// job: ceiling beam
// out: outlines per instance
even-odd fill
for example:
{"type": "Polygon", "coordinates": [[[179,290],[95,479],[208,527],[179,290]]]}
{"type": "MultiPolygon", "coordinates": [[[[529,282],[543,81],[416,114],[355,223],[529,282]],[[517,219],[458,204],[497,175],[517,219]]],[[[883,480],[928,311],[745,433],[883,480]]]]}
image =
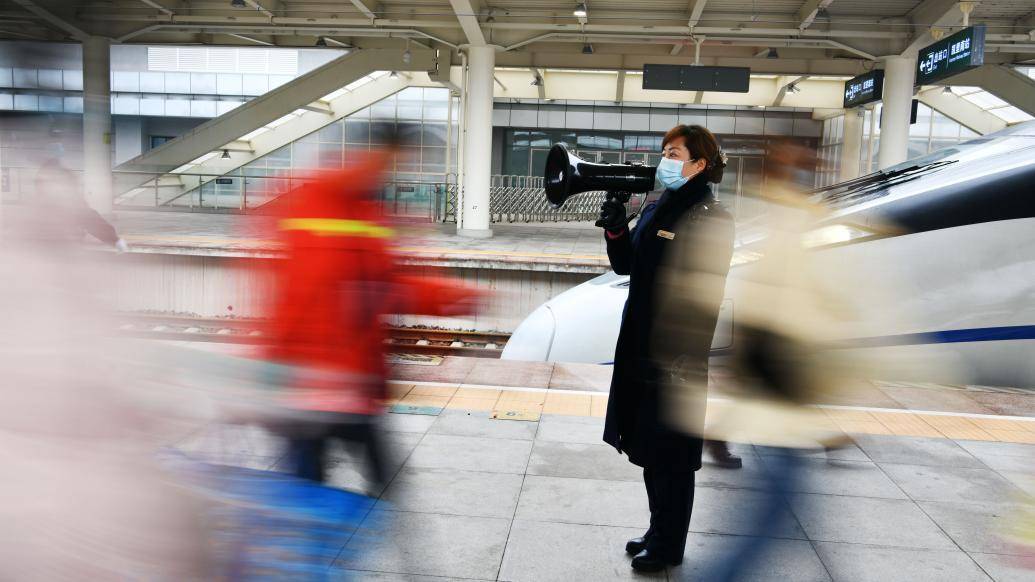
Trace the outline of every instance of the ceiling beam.
{"type": "Polygon", "coordinates": [[[675,56],[679,54],[683,49],[685,45],[681,43],[677,44],[674,44],[671,49],[670,52],[670,56],[675,56]]]}
{"type": "Polygon", "coordinates": [[[918,97],[921,102],[977,133],[984,135],[1003,129],[1007,126],[1005,121],[952,92],[946,93],[943,87],[939,86],[920,92],[918,97]]]}
{"type": "Polygon", "coordinates": [[[142,3],[163,13],[167,15],[173,15],[174,11],[160,4],[154,0],[138,0],[142,3]]]}
{"type": "Polygon", "coordinates": [[[798,12],[797,17],[799,30],[805,30],[813,23],[820,9],[825,9],[835,0],[808,0],[798,12]]]}
{"type": "Polygon", "coordinates": [[[545,77],[542,70],[538,68],[532,68],[532,70],[536,80],[539,82],[537,84],[538,98],[543,101],[546,97],[545,86],[545,77]]]}
{"type": "Polygon", "coordinates": [[[380,11],[380,5],[369,0],[351,0],[352,4],[366,17],[372,20],[378,18],[376,13],[380,11]]]}
{"type": "Polygon", "coordinates": [[[486,41],[480,25],[477,19],[477,13],[470,0],[449,0],[452,6],[458,20],[468,40],[469,44],[477,46],[484,46],[486,41]]]}
{"type": "Polygon", "coordinates": [[[707,4],[707,0],[693,0],[689,9],[690,14],[688,22],[688,26],[692,32],[694,28],[699,22],[706,4],[707,4]]]}
{"type": "Polygon", "coordinates": [[[935,39],[931,30],[959,26],[963,21],[964,15],[957,0],[926,0],[908,13],[907,18],[921,31],[916,34],[902,53],[903,56],[915,55],[921,48],[932,43],[935,39]]]}
{"type": "Polygon", "coordinates": [[[49,24],[63,31],[79,41],[83,41],[91,36],[86,32],[38,5],[32,0],[12,0],[17,4],[29,12],[43,20],[49,24]]]}
{"type": "Polygon", "coordinates": [[[266,8],[256,0],[244,0],[245,3],[253,8],[257,11],[261,13],[268,18],[272,19],[276,16],[272,11],[266,8]]]}
{"type": "Polygon", "coordinates": [[[772,106],[781,106],[786,96],[790,89],[799,83],[809,78],[809,75],[801,75],[781,87],[776,97],[772,103],[772,106]]]}
{"type": "Polygon", "coordinates": [[[275,46],[274,43],[266,41],[246,35],[239,34],[235,33],[227,33],[227,35],[238,39],[265,46],[275,46]]]}

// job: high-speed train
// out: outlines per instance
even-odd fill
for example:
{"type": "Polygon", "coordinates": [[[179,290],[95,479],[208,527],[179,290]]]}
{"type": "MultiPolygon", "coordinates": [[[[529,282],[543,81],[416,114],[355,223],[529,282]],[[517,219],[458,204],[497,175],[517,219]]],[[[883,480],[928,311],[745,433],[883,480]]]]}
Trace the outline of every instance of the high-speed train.
{"type": "MultiPolygon", "coordinates": [[[[832,288],[853,297],[865,297],[867,284],[895,281],[894,305],[878,301],[855,303],[864,318],[870,315],[882,327],[859,342],[866,349],[891,351],[922,361],[950,361],[959,375],[953,383],[1035,388],[1035,121],[1017,125],[847,182],[816,191],[815,196],[831,210],[810,233],[818,242],[811,251],[818,265],[850,266],[867,277],[828,282],[832,288]],[[899,226],[892,234],[875,235],[874,227],[899,226]]],[[[612,363],[629,278],[609,272],[564,292],[536,309],[516,328],[501,357],[520,360],[612,363]]],[[[737,275],[752,260],[752,238],[740,232],[713,343],[713,356],[734,346],[737,275]]],[[[945,379],[902,377],[906,380],[936,382],[945,379]]]]}

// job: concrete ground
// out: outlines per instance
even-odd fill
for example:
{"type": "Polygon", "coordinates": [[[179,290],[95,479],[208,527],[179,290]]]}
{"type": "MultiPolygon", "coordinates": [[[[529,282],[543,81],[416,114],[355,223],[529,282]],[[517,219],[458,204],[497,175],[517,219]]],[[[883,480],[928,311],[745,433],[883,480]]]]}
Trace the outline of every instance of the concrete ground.
{"type": "MultiPolygon", "coordinates": [[[[922,581],[1031,581],[1033,573],[1018,566],[1018,550],[999,537],[1014,517],[1029,509],[1035,489],[1035,444],[871,434],[854,435],[856,445],[831,453],[811,453],[804,460],[806,477],[785,509],[791,519],[777,531],[765,531],[746,517],[767,493],[758,489],[777,451],[763,447],[735,446],[744,459],[743,470],[727,470],[707,464],[697,474],[696,498],[684,564],[652,577],[632,572],[623,543],[646,530],[648,511],[639,470],[600,441],[602,418],[545,414],[532,421],[494,420],[489,412],[447,408],[435,414],[388,414],[385,423],[391,448],[391,479],[366,518],[377,530],[358,530],[332,565],[332,576],[362,580],[423,580],[594,581],[639,579],[708,580],[707,564],[722,557],[741,536],[764,535],[771,539],[766,556],[751,569],[749,580],[922,581]]],[[[246,457],[255,466],[275,466],[280,452],[276,445],[256,429],[210,428],[179,444],[190,452],[232,451],[236,460],[246,457]]],[[[329,480],[332,485],[361,490],[369,489],[357,459],[341,451],[335,454],[329,480]]]]}

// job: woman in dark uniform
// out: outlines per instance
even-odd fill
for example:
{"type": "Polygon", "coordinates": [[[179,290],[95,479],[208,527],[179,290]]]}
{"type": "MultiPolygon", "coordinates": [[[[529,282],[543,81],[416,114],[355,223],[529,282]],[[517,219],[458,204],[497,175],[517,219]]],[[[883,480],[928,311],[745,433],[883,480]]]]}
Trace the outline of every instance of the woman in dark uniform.
{"type": "MultiPolygon", "coordinates": [[[[695,470],[700,469],[703,444],[700,429],[691,434],[668,426],[662,391],[671,369],[666,359],[678,358],[680,370],[693,370],[699,376],[702,370],[706,381],[710,344],[722,298],[722,289],[694,299],[698,315],[687,319],[685,315],[658,311],[658,273],[665,262],[681,258],[665,256],[682,248],[700,230],[707,230],[708,236],[701,239],[695,256],[705,258],[693,267],[719,274],[723,283],[728,272],[733,243],[733,221],[727,211],[715,200],[709,184],[721,182],[725,162],[713,133],[702,126],[678,125],[665,134],[662,144],[664,156],[656,174],[666,189],[658,201],[647,206],[635,227],[630,232],[623,204],[613,200],[603,203],[600,225],[604,226],[608,256],[615,273],[630,275],[629,294],[616,347],[614,367],[603,438],[642,469],[650,508],[650,527],[643,537],[630,540],[625,549],[634,556],[631,567],[643,571],[657,571],[682,562],[692,507],[695,470]],[[656,346],[656,320],[673,316],[700,328],[699,336],[707,339],[685,346],[656,346]]],[[[699,404],[702,425],[704,401],[699,404]]]]}

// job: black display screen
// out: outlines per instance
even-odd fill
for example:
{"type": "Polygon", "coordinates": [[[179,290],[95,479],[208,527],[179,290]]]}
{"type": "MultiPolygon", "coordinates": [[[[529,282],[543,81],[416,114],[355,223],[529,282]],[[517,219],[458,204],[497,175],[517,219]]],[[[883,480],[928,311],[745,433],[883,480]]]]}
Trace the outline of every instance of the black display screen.
{"type": "Polygon", "coordinates": [[[884,70],[876,70],[854,77],[845,83],[844,88],[844,93],[843,108],[850,108],[881,100],[883,87],[884,74],[884,70]]]}
{"type": "Polygon", "coordinates": [[[918,56],[917,70],[915,80],[915,85],[926,85],[982,65],[984,51],[985,25],[976,25],[953,34],[920,50],[918,56]]]}
{"type": "Polygon", "coordinates": [[[649,90],[673,90],[696,91],[731,92],[747,93],[749,89],[750,81],[750,69],[745,67],[727,67],[651,64],[645,64],[642,88],[649,90]]]}

